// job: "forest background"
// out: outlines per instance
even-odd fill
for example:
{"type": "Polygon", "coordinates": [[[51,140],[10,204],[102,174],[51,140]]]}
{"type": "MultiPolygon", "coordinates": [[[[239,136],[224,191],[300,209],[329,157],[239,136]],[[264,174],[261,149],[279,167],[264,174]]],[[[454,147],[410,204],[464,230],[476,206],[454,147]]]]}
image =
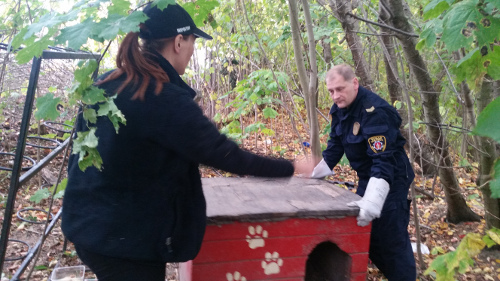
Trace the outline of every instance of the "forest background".
{"type": "MultiPolygon", "coordinates": [[[[402,0],[360,1],[327,0],[309,1],[284,0],[226,1],[179,1],[193,17],[196,23],[215,38],[211,41],[198,40],[196,53],[184,77],[192,87],[199,90],[198,100],[205,113],[226,134],[248,149],[259,153],[292,159],[319,156],[326,143],[329,127],[328,110],[332,103],[324,84],[325,72],[335,64],[345,63],[354,67],[362,85],[377,93],[391,103],[404,119],[401,131],[408,141],[407,148],[418,176],[412,189],[414,222],[411,227],[412,241],[421,242],[430,227],[427,245],[432,249],[429,254],[417,253],[422,277],[449,281],[472,272],[498,280],[500,259],[487,257],[481,260],[480,252],[499,243],[500,211],[500,164],[499,158],[500,126],[500,44],[500,2],[495,0],[443,0],[406,2],[402,0]],[[453,236],[446,245],[431,241],[434,233],[453,236]],[[473,227],[456,234],[452,229],[474,222],[473,227]],[[431,217],[437,218],[437,223],[427,226],[431,217]]],[[[0,71],[2,138],[2,151],[11,151],[16,138],[16,126],[26,90],[31,59],[50,47],[68,51],[83,50],[98,54],[98,61],[44,62],[37,90],[36,111],[32,131],[49,137],[42,123],[49,120],[71,123],[79,105],[100,104],[100,110],[94,111],[84,107],[83,116],[91,125],[97,116],[107,115],[117,128],[126,125],[126,118],[115,107],[113,101],[92,85],[92,74],[97,68],[100,73],[113,68],[117,47],[124,34],[137,30],[137,25],[146,19],[139,9],[146,1],[111,0],[85,1],[18,1],[0,3],[2,62],[0,71]]],[[[96,149],[97,139],[91,130],[75,139],[73,153],[80,153],[80,168],[103,165],[96,149]]],[[[333,181],[356,182],[355,176],[346,165],[348,161],[344,158],[333,181]]],[[[42,182],[28,197],[32,203],[39,204],[50,197],[49,188],[42,188],[42,182]]],[[[170,4],[174,0],[154,0],[160,8],[170,4]]],[[[205,176],[225,173],[204,171],[205,176]]],[[[4,180],[9,174],[1,172],[4,180]]]]}

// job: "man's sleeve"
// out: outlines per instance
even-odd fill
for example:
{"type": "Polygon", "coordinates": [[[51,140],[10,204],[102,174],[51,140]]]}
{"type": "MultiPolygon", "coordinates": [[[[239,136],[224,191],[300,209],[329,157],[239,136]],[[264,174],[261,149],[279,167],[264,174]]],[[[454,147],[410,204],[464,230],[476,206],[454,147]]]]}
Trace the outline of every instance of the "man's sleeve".
{"type": "Polygon", "coordinates": [[[397,143],[397,139],[399,131],[399,127],[401,120],[396,111],[392,112],[391,109],[380,107],[370,112],[366,112],[361,125],[363,135],[367,143],[367,155],[371,158],[373,163],[370,175],[372,177],[384,179],[392,186],[394,175],[397,165],[401,165],[404,163],[398,163],[394,154],[398,151],[397,143]]]}
{"type": "Polygon", "coordinates": [[[344,150],[340,135],[341,135],[341,129],[338,124],[339,122],[336,116],[332,115],[331,130],[330,137],[327,144],[327,148],[322,152],[323,158],[331,170],[335,167],[342,157],[344,153],[344,150]]]}

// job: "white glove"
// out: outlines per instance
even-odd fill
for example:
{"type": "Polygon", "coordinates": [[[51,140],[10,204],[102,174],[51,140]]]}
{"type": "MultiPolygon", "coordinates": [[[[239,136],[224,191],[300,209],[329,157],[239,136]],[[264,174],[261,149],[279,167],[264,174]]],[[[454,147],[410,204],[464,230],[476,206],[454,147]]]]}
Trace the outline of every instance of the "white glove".
{"type": "Polygon", "coordinates": [[[373,219],[380,217],[383,206],[390,189],[388,182],[383,179],[371,177],[367,185],[365,193],[362,199],[358,201],[350,202],[346,205],[351,207],[358,206],[360,210],[357,220],[359,226],[365,226],[369,224],[373,219]]]}
{"type": "Polygon", "coordinates": [[[315,179],[322,178],[327,176],[334,175],[334,173],[329,167],[323,158],[316,166],[313,171],[310,177],[315,179]]]}

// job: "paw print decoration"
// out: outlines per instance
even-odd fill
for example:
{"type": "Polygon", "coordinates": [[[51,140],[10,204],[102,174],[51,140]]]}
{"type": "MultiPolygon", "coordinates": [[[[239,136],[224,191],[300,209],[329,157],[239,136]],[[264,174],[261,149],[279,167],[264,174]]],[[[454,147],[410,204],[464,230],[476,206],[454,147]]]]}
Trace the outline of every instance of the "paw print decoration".
{"type": "Polygon", "coordinates": [[[264,239],[268,237],[268,232],[265,230],[263,230],[262,226],[258,225],[256,227],[252,226],[248,226],[249,235],[246,235],[246,241],[248,242],[250,249],[254,249],[265,246],[265,241],[264,239]]]}
{"type": "Polygon", "coordinates": [[[265,275],[277,274],[280,272],[280,268],[283,264],[283,261],[280,257],[279,259],[279,255],[276,251],[271,254],[270,252],[266,252],[264,261],[262,261],[262,269],[263,267],[265,275]]]}
{"type": "Polygon", "coordinates": [[[246,281],[248,280],[237,271],[233,273],[227,273],[226,275],[227,281],[246,281]]]}

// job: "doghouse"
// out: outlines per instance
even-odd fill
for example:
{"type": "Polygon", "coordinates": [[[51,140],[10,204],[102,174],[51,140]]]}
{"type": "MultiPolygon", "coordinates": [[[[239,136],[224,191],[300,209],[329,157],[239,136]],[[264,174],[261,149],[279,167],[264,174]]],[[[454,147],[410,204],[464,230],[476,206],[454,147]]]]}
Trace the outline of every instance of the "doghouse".
{"type": "Polygon", "coordinates": [[[259,280],[308,281],[365,280],[366,276],[370,233],[371,226],[363,227],[357,226],[356,219],[359,209],[345,206],[347,202],[361,199],[358,195],[322,180],[295,178],[287,179],[247,178],[213,178],[203,179],[203,187],[207,202],[208,225],[200,253],[193,261],[180,265],[180,280],[185,281],[253,281],[259,280]]]}

